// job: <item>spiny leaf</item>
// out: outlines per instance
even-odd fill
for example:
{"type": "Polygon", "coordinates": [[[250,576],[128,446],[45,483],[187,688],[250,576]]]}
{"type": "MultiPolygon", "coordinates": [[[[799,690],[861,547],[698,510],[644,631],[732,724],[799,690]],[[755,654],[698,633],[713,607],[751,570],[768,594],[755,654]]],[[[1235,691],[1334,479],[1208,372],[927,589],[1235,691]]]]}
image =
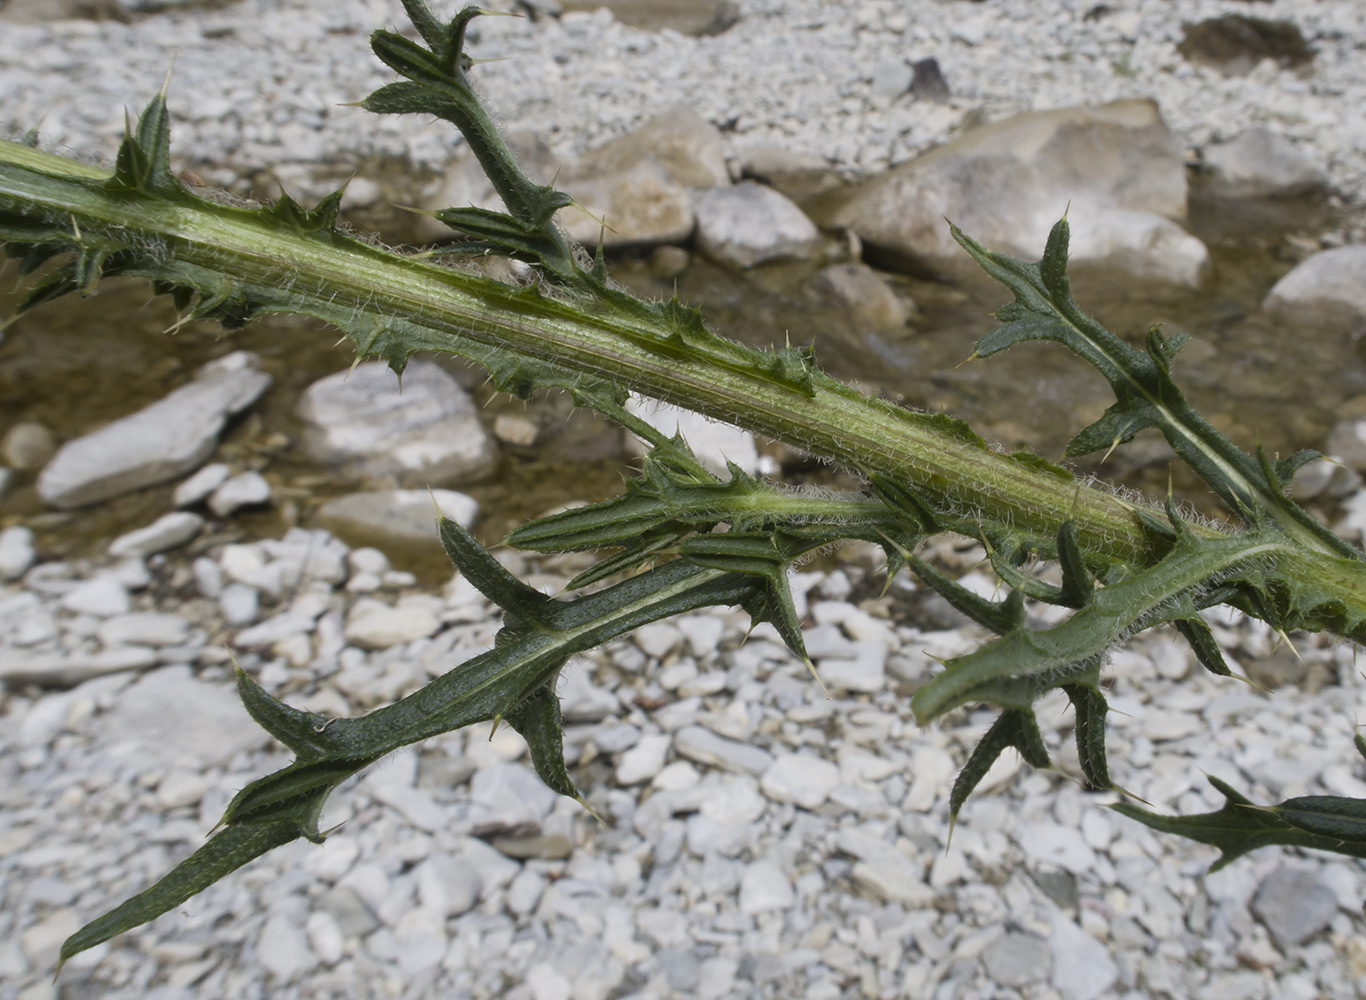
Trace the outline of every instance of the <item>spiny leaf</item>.
{"type": "Polygon", "coordinates": [[[1111,788],[1112,784],[1108,769],[1106,745],[1106,720],[1108,709],[1106,700],[1098,687],[1084,684],[1065,684],[1060,686],[1069,698],[1076,714],[1075,725],[1075,737],[1081,769],[1091,789],[1100,790],[1111,788]]]}
{"type": "Polygon", "coordinates": [[[1208,671],[1219,676],[1232,676],[1232,672],[1227,663],[1208,625],[1198,616],[1173,619],[1174,625],[1190,646],[1200,664],[1208,671]]]}
{"type": "Polygon", "coordinates": [[[1062,576],[1062,584],[1059,603],[1067,607],[1078,608],[1083,607],[1089,600],[1094,590],[1094,582],[1087,568],[1080,548],[1076,540],[1072,522],[1068,521],[1063,524],[1059,530],[1057,542],[1057,550],[1062,576]]]}
{"type": "Polygon", "coordinates": [[[912,706],[918,721],[925,722],[969,701],[989,701],[1005,707],[1025,708],[1044,691],[1059,684],[1084,682],[1098,671],[1101,656],[1130,632],[1185,613],[1173,600],[1212,577],[1289,547],[1278,534],[1249,532],[1239,536],[1179,542],[1162,561],[1120,583],[1099,589],[1069,620],[1040,633],[1018,628],[976,651],[948,662],[946,669],[913,695],[912,706]]]}
{"type": "Polygon", "coordinates": [[[1015,748],[1030,765],[1037,768],[1048,768],[1051,762],[1033,712],[1026,709],[1006,709],[997,719],[978,743],[954,782],[950,799],[950,817],[956,818],[963,804],[1007,746],[1015,748]]]}
{"type": "Polygon", "coordinates": [[[173,909],[249,861],[296,839],[299,833],[295,824],[284,820],[272,823],[235,826],[221,831],[156,883],[83,927],[64,941],[61,949],[59,967],[72,957],[119,934],[137,927],[173,909]]]}
{"type": "Polygon", "coordinates": [[[1016,299],[996,312],[1003,324],[980,339],[974,353],[984,358],[1026,340],[1059,341],[1098,370],[1110,384],[1117,400],[1100,419],[1079,433],[1067,447],[1068,456],[1108,449],[1150,426],[1159,429],[1173,449],[1235,513],[1251,523],[1262,511],[1271,517],[1287,534],[1320,551],[1346,558],[1362,558],[1360,553],[1286,498],[1275,476],[1268,476],[1256,460],[1233,444],[1191,407],[1170,375],[1170,360],[1184,340],[1165,340],[1157,328],[1148,330],[1144,352],[1132,347],[1082,312],[1072,297],[1065,268],[1070,229],[1064,217],[1051,230],[1042,261],[1032,264],[987,249],[952,226],[952,235],[987,273],[1007,286],[1016,299]]]}
{"type": "Polygon", "coordinates": [[[1366,800],[1335,796],[1304,796],[1287,800],[1272,808],[1277,816],[1296,828],[1312,834],[1359,845],[1366,849],[1366,800]]]}
{"type": "Polygon", "coordinates": [[[1259,807],[1220,779],[1210,776],[1209,781],[1226,799],[1225,805],[1217,811],[1189,816],[1168,816],[1145,810],[1125,801],[1114,804],[1110,808],[1157,831],[1174,834],[1214,846],[1222,852],[1220,858],[1210,867],[1211,872],[1217,871],[1248,852],[1265,846],[1280,845],[1317,849],[1366,858],[1366,841],[1348,840],[1335,836],[1324,836],[1293,825],[1280,815],[1278,809],[1259,807]]]}
{"type": "Polygon", "coordinates": [[[550,788],[561,795],[580,801],[582,797],[569,778],[563,755],[563,729],[559,699],[548,683],[536,689],[523,701],[503,717],[525,739],[534,769],[543,782],[550,788]]]}
{"type": "Polygon", "coordinates": [[[147,105],[139,119],[136,128],[127,131],[116,156],[114,176],[106,183],[107,190],[155,196],[165,199],[180,200],[190,195],[170,169],[169,136],[169,115],[164,92],[156,95],[147,105]]]}
{"type": "Polygon", "coordinates": [[[523,583],[510,573],[462,527],[451,519],[438,515],[438,529],[442,544],[451,560],[476,589],[520,622],[533,623],[544,626],[549,621],[552,599],[523,583]]]}

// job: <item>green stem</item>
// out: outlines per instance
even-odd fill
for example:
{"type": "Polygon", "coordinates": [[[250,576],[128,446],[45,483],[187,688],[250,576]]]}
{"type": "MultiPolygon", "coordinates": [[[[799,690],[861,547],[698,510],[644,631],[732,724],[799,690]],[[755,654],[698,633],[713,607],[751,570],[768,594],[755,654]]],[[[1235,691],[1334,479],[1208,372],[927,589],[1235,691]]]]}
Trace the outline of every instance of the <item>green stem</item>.
{"type": "MultiPolygon", "coordinates": [[[[903,409],[815,371],[806,388],[752,369],[750,352],[715,338],[717,346],[700,349],[668,343],[648,317],[610,304],[540,293],[376,247],[335,231],[284,225],[269,213],[219,204],[189,195],[174,197],[106,187],[106,175],[85,165],[14,143],[0,141],[0,240],[50,242],[59,235],[74,252],[123,254],[119,273],[144,276],[242,302],[249,316],[280,312],[314,315],[342,327],[366,354],[383,350],[392,362],[420,349],[459,354],[491,366],[517,359],[546,363],[590,385],[605,377],[646,394],[829,458],[862,473],[886,476],[930,498],[947,522],[971,529],[976,522],[1005,527],[1049,539],[1070,519],[1080,547],[1100,565],[1153,565],[1170,546],[1131,505],[1114,496],[992,451],[957,421],[903,409]]],[[[1352,633],[1366,617],[1366,567],[1307,552],[1278,562],[1279,573],[1302,573],[1331,590],[1352,633]]]]}

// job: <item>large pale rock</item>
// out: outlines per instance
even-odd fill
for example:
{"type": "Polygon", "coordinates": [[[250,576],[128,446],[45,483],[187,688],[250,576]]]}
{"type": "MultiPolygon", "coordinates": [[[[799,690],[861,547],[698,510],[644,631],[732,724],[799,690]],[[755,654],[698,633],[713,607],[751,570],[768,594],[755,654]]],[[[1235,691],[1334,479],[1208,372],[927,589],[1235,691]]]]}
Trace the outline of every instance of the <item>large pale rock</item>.
{"type": "Polygon", "coordinates": [[[573,238],[594,246],[601,235],[606,247],[682,242],[691,235],[695,219],[687,189],[729,185],[730,181],[721,137],[717,129],[691,109],[680,105],[662,112],[637,129],[590,151],[561,174],[557,185],[573,196],[580,207],[561,210],[557,218],[573,238]],[[598,218],[610,228],[603,233],[598,218]]]}
{"type": "Polygon", "coordinates": [[[150,672],[120,693],[115,706],[92,722],[96,740],[104,747],[133,743],[141,751],[159,760],[174,759],[186,766],[196,768],[225,765],[237,753],[263,746],[270,738],[248,715],[231,684],[199,682],[186,667],[176,666],[150,672]]]}
{"type": "Polygon", "coordinates": [[[1268,312],[1308,325],[1351,325],[1366,320],[1366,245],[1351,245],[1323,251],[1304,260],[1274,285],[1263,303],[1268,312]]]}
{"type": "Polygon", "coordinates": [[[321,526],[345,535],[406,544],[430,542],[437,540],[437,510],[463,527],[470,528],[479,514],[479,503],[468,495],[450,490],[385,490],[353,493],[327,501],[316,511],[315,520],[321,526]]]}
{"type": "MultiPolygon", "coordinates": [[[[977,269],[952,238],[945,217],[986,246],[1032,260],[1039,256],[1050,228],[1071,204],[1069,219],[1080,234],[1087,222],[1114,208],[1179,220],[1185,219],[1187,189],[1183,150],[1150,100],[1128,100],[1100,106],[1026,113],[970,131],[951,142],[831,199],[814,211],[817,223],[850,228],[862,238],[867,254],[903,268],[958,277],[977,269]]],[[[1106,262],[1074,252],[1073,261],[1106,262]]],[[[1103,243],[1087,249],[1095,254],[1103,243]]]]}
{"type": "Polygon", "coordinates": [[[196,468],[209,457],[228,418],[253,403],[271,383],[271,377],[255,369],[256,358],[243,351],[205,366],[194,380],[147,407],[63,445],[38,477],[37,489],[44,502],[63,509],[86,505],[178,477],[196,468]]]}
{"type": "Polygon", "coordinates": [[[1204,244],[1167,218],[1148,212],[1109,209],[1077,217],[1071,228],[1070,260],[1075,263],[1101,263],[1125,274],[1132,280],[1159,282],[1196,288],[1200,286],[1209,269],[1209,253],[1204,244]]]}
{"type": "Polygon", "coordinates": [[[453,377],[431,361],[410,361],[400,382],[383,362],[376,361],[318,380],[305,391],[297,409],[305,424],[304,447],[314,459],[340,466],[348,473],[365,477],[396,479],[402,486],[422,486],[473,480],[488,474],[496,462],[496,447],[480,423],[475,406],[453,377]]]}
{"type": "Polygon", "coordinates": [[[1213,144],[1205,149],[1203,157],[1207,190],[1211,195],[1233,199],[1257,199],[1297,197],[1321,192],[1327,187],[1327,176],[1321,168],[1307,157],[1287,137],[1256,126],[1242,132],[1229,141],[1213,144]]]}
{"type": "Polygon", "coordinates": [[[819,230],[794,203],[778,192],[748,180],[732,187],[720,187],[697,190],[693,195],[693,205],[697,221],[697,247],[718,262],[744,270],[769,261],[787,259],[810,259],[819,253],[822,243],[819,230]]]}

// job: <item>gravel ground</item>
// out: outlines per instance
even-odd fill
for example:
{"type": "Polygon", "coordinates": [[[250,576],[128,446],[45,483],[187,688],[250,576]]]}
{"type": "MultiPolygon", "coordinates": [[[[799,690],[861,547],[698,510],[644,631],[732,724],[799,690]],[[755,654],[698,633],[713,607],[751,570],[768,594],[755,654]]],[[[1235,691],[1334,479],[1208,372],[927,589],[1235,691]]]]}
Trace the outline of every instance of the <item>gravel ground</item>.
{"type": "MultiPolygon", "coordinates": [[[[1293,138],[1349,198],[1360,200],[1366,183],[1366,8],[1354,0],[1278,0],[1250,5],[1236,0],[1144,0],[1106,7],[1082,0],[1043,5],[1024,0],[985,3],[799,0],[744,0],[740,22],[720,36],[697,38],[625,28],[603,11],[536,19],[486,18],[478,26],[477,56],[500,60],[479,67],[478,78],[508,127],[531,129],[565,158],[629,130],[670,104],[684,102],[729,131],[736,142],[774,140],[831,161],[849,174],[873,172],[911,158],[969,121],[992,120],[1017,112],[1137,97],[1155,98],[1169,124],[1193,150],[1257,124],[1293,138]],[[1311,72],[1281,68],[1269,59],[1240,77],[1189,64],[1176,50],[1186,24],[1226,14],[1292,21],[1315,51],[1311,72]],[[878,95],[913,60],[937,58],[953,96],[944,104],[878,95]]],[[[82,157],[110,158],[122,131],[124,107],[141,108],[175,62],[170,98],[180,155],[223,168],[209,180],[227,187],[279,163],[399,157],[438,173],[449,161],[454,141],[446,124],[375,116],[345,106],[391,78],[367,50],[366,37],[377,26],[403,23],[397,0],[342,0],[329,4],[244,0],[216,11],[173,10],[130,23],[75,21],[9,26],[0,37],[0,121],[21,129],[39,124],[49,141],[82,157]]]]}
{"type": "MultiPolygon", "coordinates": [[[[958,711],[928,730],[913,725],[905,692],[944,658],[982,641],[980,630],[888,618],[876,576],[857,564],[793,578],[809,647],[834,698],[828,702],[765,625],[744,641],[746,616],[724,610],[653,625],[569,665],[560,686],[574,776],[606,826],[538,784],[516,733],[480,726],[395,755],[334,797],[323,826],[342,824],[322,848],[296,843],[262,858],[156,922],[73,959],[54,988],[49,975],[60,939],[115,900],[145,885],[199,844],[236,788],[286,761],[234,703],[225,646],[271,690],[314,711],[350,716],[394,699],[491,645],[497,612],[459,578],[438,593],[423,592],[374,549],[350,550],[325,533],[295,529],[278,542],[198,544],[203,554],[36,565],[0,594],[0,653],[8,671],[90,678],[64,692],[11,682],[1,717],[0,997],[502,997],[518,1000],[937,996],[946,998],[1355,997],[1366,984],[1366,943],[1360,910],[1366,875],[1359,861],[1267,849],[1208,876],[1213,849],[1154,834],[1103,807],[1114,798],[1081,792],[1064,701],[1040,711],[1059,770],[1032,771],[1007,752],[948,835],[947,788],[992,713],[958,711]],[[100,674],[118,657],[151,669],[100,674]]],[[[1202,812],[1221,804],[1204,777],[1215,773],[1264,802],[1307,792],[1366,795],[1350,750],[1351,719],[1366,713],[1366,695],[1349,649],[1301,639],[1306,671],[1333,684],[1312,695],[1290,686],[1271,695],[1202,673],[1173,636],[1157,632],[1112,657],[1110,750],[1114,779],[1163,811],[1202,812]]],[[[1250,667],[1276,657],[1268,629],[1234,615],[1213,622],[1231,662],[1250,667]]],[[[944,542],[930,555],[972,587],[991,588],[976,551],[944,542]]],[[[561,586],[574,566],[521,564],[510,567],[548,590],[561,586]]],[[[6,573],[33,559],[21,527],[0,534],[6,573]]],[[[893,601],[916,597],[904,575],[893,584],[893,601]]]]}

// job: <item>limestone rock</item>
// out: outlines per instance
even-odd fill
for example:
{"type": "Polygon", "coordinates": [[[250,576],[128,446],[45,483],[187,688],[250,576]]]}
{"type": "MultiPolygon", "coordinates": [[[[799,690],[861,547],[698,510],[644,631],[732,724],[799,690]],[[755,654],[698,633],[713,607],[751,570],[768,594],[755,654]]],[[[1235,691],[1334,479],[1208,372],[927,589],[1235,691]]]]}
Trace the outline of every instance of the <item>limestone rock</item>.
{"type": "Polygon", "coordinates": [[[34,471],[43,467],[56,451],[56,442],[51,431],[45,425],[33,422],[22,422],[11,427],[0,443],[0,458],[12,468],[21,471],[34,471]]]}
{"type": "Polygon", "coordinates": [[[243,507],[262,505],[270,501],[272,494],[271,486],[259,472],[245,472],[228,479],[216,488],[208,500],[208,505],[215,515],[221,518],[226,517],[243,507]]]}
{"type": "Polygon", "coordinates": [[[1069,259],[1074,263],[1102,263],[1108,268],[1127,274],[1133,281],[1151,281],[1196,288],[1200,286],[1209,268],[1209,253],[1204,244],[1172,221],[1154,213],[1112,209],[1077,216],[1072,228],[1069,259]]]}
{"type": "Polygon", "coordinates": [[[771,143],[763,142],[741,147],[739,155],[742,176],[760,181],[797,203],[841,186],[839,175],[826,160],[808,153],[799,152],[771,143]]]}
{"type": "Polygon", "coordinates": [[[851,327],[857,331],[895,332],[904,330],[908,319],[908,309],[879,272],[859,262],[848,262],[825,267],[811,280],[810,289],[818,298],[839,309],[846,316],[851,327]]]}
{"type": "Polygon", "coordinates": [[[1000,986],[1013,988],[1046,979],[1051,975],[1052,953],[1047,942],[1033,935],[1016,932],[1008,932],[984,951],[983,960],[992,981],[1000,986]]]}
{"type": "Polygon", "coordinates": [[[177,666],[151,671],[120,693],[113,709],[98,716],[91,725],[101,745],[110,747],[132,742],[156,760],[174,759],[189,767],[223,766],[238,753],[265,745],[271,739],[248,715],[231,684],[199,682],[186,667],[177,666]]]}
{"type": "Polygon", "coordinates": [[[271,383],[271,377],[255,369],[255,357],[242,352],[202,368],[198,377],[155,403],[63,445],[38,477],[37,492],[47,504],[63,509],[79,507],[181,476],[199,466],[212,452],[228,417],[246,408],[260,396],[271,383]]]}
{"type": "Polygon", "coordinates": [[[1366,320],[1366,245],[1351,245],[1323,251],[1308,257],[1277,282],[1269,292],[1263,306],[1268,312],[1293,320],[1300,325],[1349,325],[1366,320]]]}
{"type": "Polygon", "coordinates": [[[478,516],[479,504],[472,497],[454,490],[390,490],[357,492],[329,500],[318,509],[314,518],[320,526],[351,536],[408,543],[426,543],[438,539],[436,509],[465,528],[471,527],[478,516]]]}
{"type": "Polygon", "coordinates": [[[1229,141],[1210,145],[1204,150],[1203,165],[1207,175],[1206,190],[1213,196],[1234,199],[1288,198],[1323,192],[1327,185],[1327,176],[1319,166],[1302,154],[1288,138],[1260,127],[1245,130],[1229,141]]]}
{"type": "Polygon", "coordinates": [[[203,527],[203,517],[187,512],[174,512],[163,516],[151,524],[127,533],[114,540],[109,547],[109,554],[116,556],[146,556],[166,551],[185,544],[194,538],[203,527]]]}
{"type": "Polygon", "coordinates": [[[1038,259],[1050,228],[1071,204],[1069,218],[1078,232],[1105,210],[1118,209],[1180,220],[1185,218],[1187,189],[1183,150],[1150,100],[1127,100],[1092,108],[1084,107],[1025,113],[969,131],[961,137],[830,199],[813,211],[817,223],[852,229],[863,240],[867,257],[901,269],[953,276],[971,275],[977,268],[951,237],[945,218],[951,218],[963,231],[989,247],[1029,259],[1038,259]]]}
{"type": "Polygon", "coordinates": [[[1252,900],[1252,910],[1267,928],[1281,950],[1288,953],[1328,926],[1338,910],[1337,896],[1314,872],[1283,864],[1265,878],[1252,900]]]}
{"type": "Polygon", "coordinates": [[[601,237],[607,247],[686,241],[693,231],[695,215],[686,189],[729,185],[730,179],[721,138],[717,129],[691,109],[681,105],[663,111],[636,130],[590,151],[560,175],[559,186],[573,196],[581,208],[565,208],[556,217],[572,237],[592,247],[601,237]],[[609,229],[603,233],[598,219],[605,221],[609,229]]]}
{"type": "Polygon", "coordinates": [[[731,187],[720,187],[698,190],[692,196],[697,222],[696,242],[699,249],[720,263],[743,270],[766,262],[787,259],[810,259],[819,253],[822,243],[820,232],[795,204],[778,192],[748,180],[731,187]]]}
{"type": "Polygon", "coordinates": [[[600,240],[606,249],[665,243],[681,243],[689,240],[695,225],[695,216],[687,190],[672,180],[665,169],[656,163],[641,162],[619,173],[567,178],[565,182],[581,209],[571,207],[561,210],[558,219],[572,239],[590,247],[596,247],[600,240]]]}
{"type": "Polygon", "coordinates": [[[36,553],[33,546],[33,531],[19,524],[0,530],[0,581],[9,581],[19,579],[36,562],[36,553]]]}
{"type": "Polygon", "coordinates": [[[496,462],[496,447],[482,427],[475,406],[455,379],[433,362],[414,360],[409,363],[400,382],[382,361],[370,362],[319,380],[305,391],[297,409],[305,424],[304,448],[315,460],[339,466],[347,474],[379,479],[395,479],[402,486],[424,486],[477,479],[489,473],[496,462]]]}

